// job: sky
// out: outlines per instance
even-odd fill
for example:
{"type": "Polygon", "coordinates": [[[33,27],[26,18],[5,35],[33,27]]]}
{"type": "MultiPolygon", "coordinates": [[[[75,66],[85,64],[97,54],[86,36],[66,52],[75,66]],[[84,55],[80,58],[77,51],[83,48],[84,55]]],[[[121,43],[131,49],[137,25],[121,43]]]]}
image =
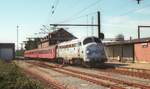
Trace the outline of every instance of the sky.
{"type": "MultiPolygon", "coordinates": [[[[48,29],[50,25],[51,24],[84,24],[97,24],[97,11],[101,11],[101,32],[105,33],[105,38],[114,38],[119,34],[123,34],[125,37],[125,39],[129,39],[130,37],[135,38],[137,38],[137,26],[140,25],[150,25],[150,0],[142,0],[138,5],[136,0],[0,0],[0,43],[16,43],[17,39],[17,24],[19,27],[19,43],[23,43],[21,42],[28,40],[25,38],[34,37],[41,37],[47,34],[34,34],[42,31],[39,29],[44,29],[43,25],[47,26],[48,29]]],[[[64,27],[65,29],[74,35],[79,38],[94,35],[92,36],[97,36],[97,28],[95,27],[64,27]]],[[[148,37],[150,36],[150,32],[149,28],[143,29],[145,28],[141,29],[141,37],[148,37]]]]}

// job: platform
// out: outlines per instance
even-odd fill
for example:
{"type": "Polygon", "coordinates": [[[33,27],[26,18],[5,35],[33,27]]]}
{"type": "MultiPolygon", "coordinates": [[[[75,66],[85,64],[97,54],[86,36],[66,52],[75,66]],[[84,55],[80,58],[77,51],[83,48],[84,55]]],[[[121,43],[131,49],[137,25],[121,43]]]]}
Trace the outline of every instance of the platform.
{"type": "Polygon", "coordinates": [[[114,62],[108,62],[105,64],[112,65],[118,67],[127,67],[141,69],[145,69],[150,70],[150,63],[128,63],[114,62]]]}

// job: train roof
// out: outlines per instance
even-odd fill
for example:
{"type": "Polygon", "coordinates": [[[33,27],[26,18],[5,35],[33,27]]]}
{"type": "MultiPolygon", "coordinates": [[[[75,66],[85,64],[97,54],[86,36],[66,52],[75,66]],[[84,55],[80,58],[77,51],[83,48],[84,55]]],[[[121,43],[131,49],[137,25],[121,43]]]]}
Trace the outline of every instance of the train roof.
{"type": "MultiPolygon", "coordinates": [[[[58,46],[60,46],[72,44],[80,42],[82,42],[84,39],[92,37],[94,37],[96,36],[87,36],[89,37],[84,37],[76,39],[70,40],[71,41],[67,41],[60,43],[58,43],[58,46]]],[[[98,37],[96,37],[96,38],[97,38],[98,37]]]]}
{"type": "Polygon", "coordinates": [[[72,44],[77,43],[82,41],[79,39],[74,39],[72,40],[63,42],[58,44],[58,46],[60,46],[72,44]]]}
{"type": "Polygon", "coordinates": [[[33,52],[42,50],[54,48],[57,46],[55,45],[50,46],[45,48],[40,48],[29,50],[25,51],[25,53],[28,52],[33,52]]]}

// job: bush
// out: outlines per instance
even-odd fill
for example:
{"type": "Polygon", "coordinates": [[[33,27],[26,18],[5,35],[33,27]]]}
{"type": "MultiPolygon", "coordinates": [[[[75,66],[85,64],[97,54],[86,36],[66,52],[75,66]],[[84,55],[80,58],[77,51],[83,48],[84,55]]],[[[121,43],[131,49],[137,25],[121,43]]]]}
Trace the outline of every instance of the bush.
{"type": "Polygon", "coordinates": [[[22,73],[21,73],[19,68],[13,63],[7,63],[5,62],[0,60],[0,89],[44,89],[40,83],[36,81],[32,80],[28,78],[22,73]]]}

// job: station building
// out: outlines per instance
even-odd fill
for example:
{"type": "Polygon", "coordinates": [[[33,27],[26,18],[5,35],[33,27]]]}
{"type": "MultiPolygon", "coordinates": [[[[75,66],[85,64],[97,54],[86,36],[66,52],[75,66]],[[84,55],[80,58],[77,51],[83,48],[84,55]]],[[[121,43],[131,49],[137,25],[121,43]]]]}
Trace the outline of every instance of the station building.
{"type": "Polygon", "coordinates": [[[124,41],[114,42],[105,43],[104,46],[105,44],[105,48],[107,56],[110,60],[113,60],[123,62],[137,62],[144,63],[142,62],[150,63],[150,38],[143,38],[141,39],[137,39],[124,41]]]}
{"type": "Polygon", "coordinates": [[[48,34],[48,35],[42,38],[41,37],[40,44],[38,44],[38,48],[45,48],[51,46],[49,45],[54,45],[61,42],[67,41],[78,38],[76,37],[67,31],[62,28],[60,28],[60,29],[48,34]]]}
{"type": "Polygon", "coordinates": [[[0,43],[0,59],[7,60],[11,60],[15,58],[15,44],[13,43],[0,43]]]}

